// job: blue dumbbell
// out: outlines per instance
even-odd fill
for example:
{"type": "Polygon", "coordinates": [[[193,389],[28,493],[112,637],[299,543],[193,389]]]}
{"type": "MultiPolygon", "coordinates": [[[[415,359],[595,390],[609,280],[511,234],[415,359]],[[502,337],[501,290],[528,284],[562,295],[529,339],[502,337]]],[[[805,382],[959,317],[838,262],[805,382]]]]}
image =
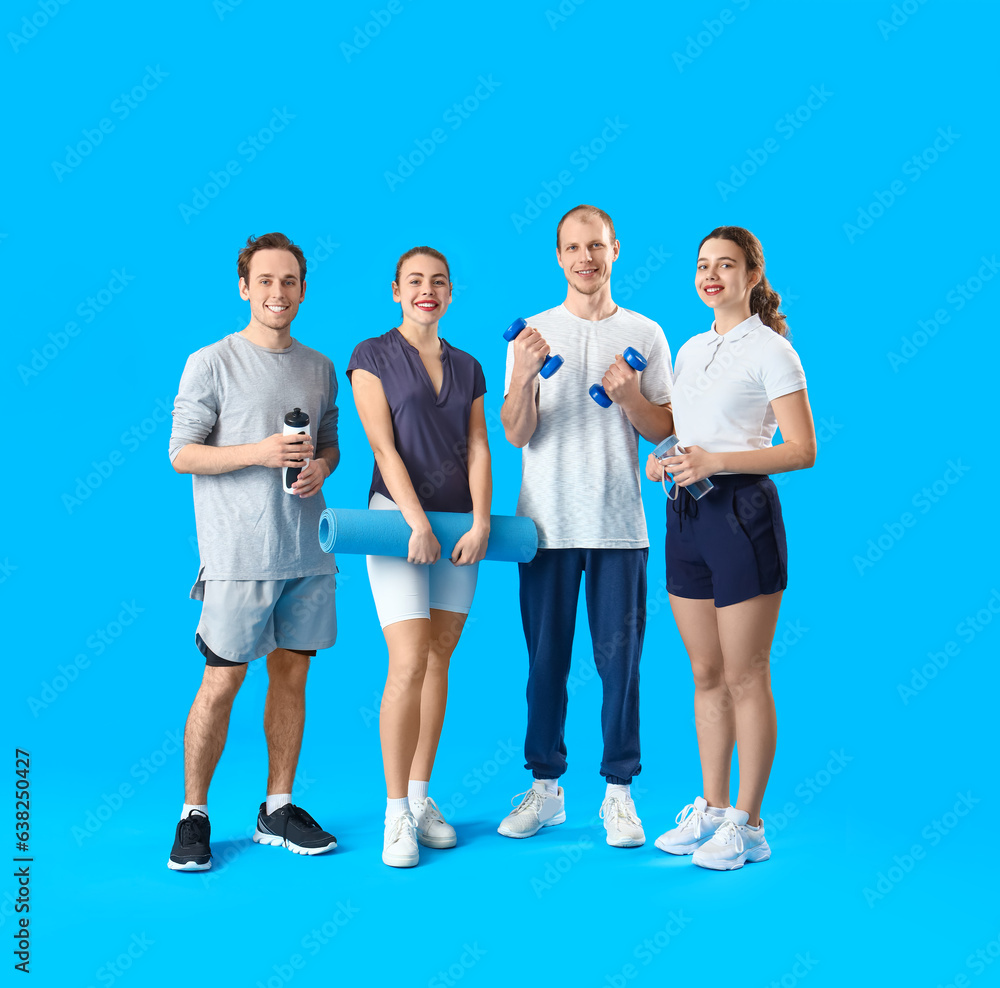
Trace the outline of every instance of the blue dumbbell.
{"type": "MultiPolygon", "coordinates": [[[[625,349],[623,356],[624,360],[634,369],[640,372],[646,368],[647,362],[643,355],[634,349],[630,347],[625,349]]],[[[589,393],[593,400],[606,409],[611,406],[613,402],[607,395],[605,389],[599,384],[594,384],[589,388],[589,393]]]]}
{"type": "MultiPolygon", "coordinates": [[[[540,370],[540,376],[546,379],[550,378],[564,363],[564,358],[558,355],[550,355],[546,357],[540,370]]],[[[518,318],[513,322],[503,334],[503,338],[508,342],[514,340],[526,326],[526,321],[522,318],[518,318]]]]}

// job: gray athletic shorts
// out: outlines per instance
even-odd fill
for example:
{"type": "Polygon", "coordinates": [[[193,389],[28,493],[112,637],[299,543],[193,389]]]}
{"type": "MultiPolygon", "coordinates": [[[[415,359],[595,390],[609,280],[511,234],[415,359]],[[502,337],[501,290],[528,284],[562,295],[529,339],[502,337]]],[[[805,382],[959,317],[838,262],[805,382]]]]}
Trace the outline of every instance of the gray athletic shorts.
{"type": "Polygon", "coordinates": [[[204,601],[196,636],[217,657],[229,662],[246,663],[279,648],[308,652],[330,647],[335,643],[337,632],[335,601],[336,578],[333,574],[272,581],[199,581],[191,595],[204,601]]]}

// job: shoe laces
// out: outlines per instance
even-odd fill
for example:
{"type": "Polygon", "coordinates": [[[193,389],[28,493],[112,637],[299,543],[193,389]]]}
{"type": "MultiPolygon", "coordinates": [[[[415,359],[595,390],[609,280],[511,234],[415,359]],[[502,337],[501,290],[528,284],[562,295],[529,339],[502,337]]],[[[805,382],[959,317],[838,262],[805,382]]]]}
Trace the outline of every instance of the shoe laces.
{"type": "Polygon", "coordinates": [[[281,813],[282,819],[281,835],[283,843],[287,844],[287,832],[289,824],[293,819],[305,829],[321,829],[318,824],[310,814],[302,808],[293,804],[286,804],[280,808],[275,812],[280,812],[287,807],[286,812],[281,813]]]}
{"type": "Polygon", "coordinates": [[[206,826],[209,818],[200,811],[191,811],[188,816],[181,820],[180,843],[185,846],[198,843],[204,843],[206,838],[206,826]]]}
{"type": "Polygon", "coordinates": [[[741,828],[736,825],[733,821],[727,818],[723,822],[716,831],[712,838],[715,843],[724,845],[734,842],[738,853],[742,853],[744,849],[744,843],[741,828]]]}
{"type": "Polygon", "coordinates": [[[523,811],[532,810],[539,811],[543,803],[543,799],[539,791],[532,787],[526,791],[515,795],[511,800],[512,805],[519,797],[524,797],[521,802],[514,809],[512,815],[517,814],[523,811]]]}
{"type": "Polygon", "coordinates": [[[424,823],[446,823],[434,800],[429,796],[418,800],[414,800],[424,823]]]}
{"type": "Polygon", "coordinates": [[[406,839],[415,843],[414,826],[414,820],[409,812],[400,813],[390,821],[390,828],[386,838],[386,847],[402,839],[406,839]]]}
{"type": "Polygon", "coordinates": [[[703,825],[707,819],[707,814],[700,810],[693,804],[688,804],[675,816],[675,822],[678,824],[680,829],[689,829],[694,831],[695,838],[700,838],[702,834],[702,829],[703,825]]]}
{"type": "Polygon", "coordinates": [[[612,796],[605,799],[599,815],[602,820],[609,817],[622,819],[635,826],[639,826],[640,822],[635,812],[634,803],[630,800],[626,801],[617,796],[612,796]]]}

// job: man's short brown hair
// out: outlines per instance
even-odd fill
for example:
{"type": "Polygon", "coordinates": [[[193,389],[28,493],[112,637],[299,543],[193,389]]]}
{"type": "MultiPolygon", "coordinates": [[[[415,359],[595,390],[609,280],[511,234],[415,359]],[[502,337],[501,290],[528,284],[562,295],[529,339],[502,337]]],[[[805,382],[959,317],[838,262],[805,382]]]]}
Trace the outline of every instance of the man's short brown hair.
{"type": "Polygon", "coordinates": [[[246,245],[240,252],[238,258],[238,275],[245,283],[249,284],[249,273],[252,256],[259,250],[270,249],[286,250],[292,254],[298,262],[300,274],[300,282],[305,283],[307,262],[302,249],[291,241],[288,237],[279,232],[271,232],[256,238],[252,236],[248,237],[246,245]]]}

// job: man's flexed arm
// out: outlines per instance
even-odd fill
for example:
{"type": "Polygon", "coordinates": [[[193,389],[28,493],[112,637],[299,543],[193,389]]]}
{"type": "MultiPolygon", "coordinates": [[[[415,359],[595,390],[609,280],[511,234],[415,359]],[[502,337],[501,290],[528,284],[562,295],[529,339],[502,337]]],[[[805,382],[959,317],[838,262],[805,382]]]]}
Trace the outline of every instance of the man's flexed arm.
{"type": "Polygon", "coordinates": [[[539,332],[531,327],[527,327],[512,341],[513,365],[508,391],[501,410],[501,418],[507,440],[519,449],[526,445],[537,428],[538,420],[537,396],[538,374],[551,349],[539,332]]]}

